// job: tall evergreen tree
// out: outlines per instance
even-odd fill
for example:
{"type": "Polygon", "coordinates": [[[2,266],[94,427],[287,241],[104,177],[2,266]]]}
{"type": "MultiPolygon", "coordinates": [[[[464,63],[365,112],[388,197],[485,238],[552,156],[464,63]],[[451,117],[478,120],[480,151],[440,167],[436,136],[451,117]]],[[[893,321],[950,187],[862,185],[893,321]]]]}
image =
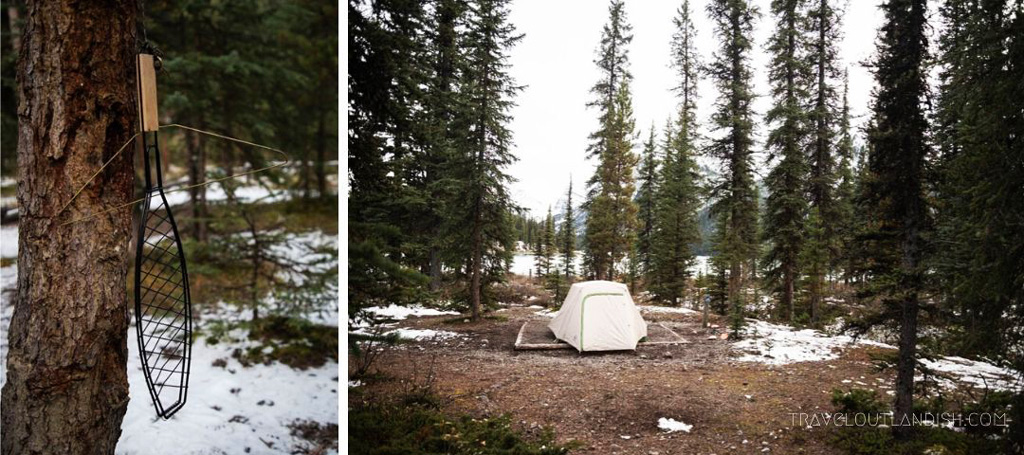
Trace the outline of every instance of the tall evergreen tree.
{"type": "Polygon", "coordinates": [[[596,173],[599,191],[591,202],[587,224],[587,245],[590,250],[597,279],[614,280],[617,274],[617,264],[628,255],[636,240],[637,210],[633,197],[635,191],[634,170],[639,159],[632,150],[635,133],[631,98],[628,85],[624,80],[620,85],[616,98],[606,136],[606,141],[596,173]]]}
{"type": "MultiPolygon", "coordinates": [[[[945,27],[940,40],[941,62],[943,66],[937,109],[936,139],[940,154],[937,165],[936,250],[931,263],[945,287],[944,310],[957,316],[952,319],[955,348],[960,354],[1009,359],[1020,369],[1024,361],[1009,348],[1021,342],[1020,327],[1024,326],[1024,249],[1024,203],[1020,185],[1024,180],[1021,158],[1024,154],[1024,116],[1019,103],[1024,94],[1020,81],[1024,80],[1024,6],[1020,2],[998,1],[947,2],[940,9],[945,27]]],[[[1011,438],[1018,453],[1024,444],[1018,431],[1011,430],[1011,438]]]]}
{"type": "Polygon", "coordinates": [[[468,135],[468,119],[464,108],[466,103],[462,96],[462,89],[467,85],[463,78],[466,67],[464,43],[459,28],[466,25],[467,3],[463,0],[437,0],[431,18],[427,54],[430,78],[426,88],[425,103],[426,115],[429,121],[424,121],[429,144],[420,162],[421,195],[416,198],[419,208],[411,219],[422,227],[416,231],[421,235],[415,243],[425,251],[422,267],[430,277],[431,289],[435,291],[440,288],[444,253],[453,240],[441,235],[445,201],[457,196],[446,193],[446,173],[458,149],[468,135]]]}
{"type": "Polygon", "coordinates": [[[397,138],[408,137],[397,129],[410,123],[407,105],[412,103],[407,87],[415,84],[395,82],[411,78],[418,74],[407,59],[396,59],[395,55],[412,48],[409,37],[421,34],[423,11],[418,4],[375,4],[368,10],[357,0],[348,3],[349,31],[348,120],[349,205],[349,316],[351,321],[360,309],[376,305],[400,304],[413,300],[425,278],[417,271],[403,264],[401,247],[405,236],[392,215],[393,208],[388,200],[393,191],[402,184],[396,171],[397,162],[386,158],[407,155],[404,149],[409,142],[397,138]]]}
{"type": "MultiPolygon", "coordinates": [[[[603,28],[596,63],[602,75],[591,89],[594,98],[586,106],[599,108],[599,128],[590,135],[590,143],[587,148],[588,158],[596,158],[603,164],[605,154],[614,139],[612,135],[613,124],[616,120],[615,106],[618,101],[620,88],[633,80],[629,70],[628,47],[633,38],[632,26],[628,23],[623,0],[611,0],[609,4],[609,21],[603,28]]],[[[588,276],[601,279],[608,274],[607,244],[595,250],[590,243],[592,224],[592,205],[599,193],[603,191],[600,170],[587,181],[587,192],[582,208],[588,213],[587,222],[587,233],[584,237],[584,267],[587,271],[588,276]]]]}
{"type": "Polygon", "coordinates": [[[676,93],[679,98],[678,113],[673,130],[671,122],[666,125],[663,164],[661,170],[661,186],[657,192],[653,260],[655,283],[651,289],[658,299],[676,305],[684,295],[694,260],[693,246],[701,241],[697,223],[701,200],[700,177],[694,157],[697,139],[696,110],[698,75],[701,67],[695,42],[696,32],[688,0],[684,0],[673,20],[675,28],[671,44],[671,61],[677,77],[676,93]]]}
{"type": "MultiPolygon", "coordinates": [[[[836,183],[835,142],[838,111],[838,101],[834,83],[840,76],[837,64],[837,43],[841,41],[839,15],[830,0],[812,0],[808,15],[812,44],[808,59],[814,70],[814,81],[811,85],[812,104],[809,113],[811,140],[809,163],[809,181],[810,207],[816,208],[823,222],[820,239],[813,240],[828,248],[828,260],[825,265],[828,270],[838,253],[836,247],[837,225],[834,221],[838,218],[834,191],[836,183]]],[[[822,283],[813,283],[810,289],[810,313],[812,323],[816,323],[819,316],[818,302],[823,298],[819,291],[824,287],[822,283]]],[[[811,271],[812,275],[824,280],[829,274],[827,270],[820,274],[811,271]]]]}
{"type": "MultiPolygon", "coordinates": [[[[862,238],[872,243],[870,266],[871,287],[865,291],[880,300],[882,311],[878,319],[895,321],[899,326],[899,346],[894,417],[897,422],[907,419],[912,411],[917,344],[917,326],[921,295],[924,290],[924,265],[922,261],[926,252],[925,235],[931,225],[924,186],[925,160],[929,150],[926,135],[928,124],[923,105],[927,91],[925,66],[928,56],[926,0],[888,0],[881,7],[886,17],[880,33],[874,73],[878,86],[872,106],[873,122],[867,136],[871,147],[868,158],[868,180],[865,187],[864,201],[875,214],[875,222],[862,238]]],[[[909,435],[911,426],[896,425],[893,430],[901,438],[909,435]]]]}
{"type": "MultiPolygon", "coordinates": [[[[714,130],[721,132],[718,137],[713,139],[709,147],[709,153],[725,162],[724,174],[712,190],[716,200],[713,207],[719,221],[716,251],[728,265],[729,280],[728,295],[734,312],[743,312],[743,280],[757,247],[757,202],[755,198],[752,154],[754,125],[751,104],[754,98],[749,61],[752,44],[753,22],[759,15],[757,9],[744,0],[714,0],[707,6],[708,14],[715,25],[715,32],[721,46],[709,67],[709,73],[718,87],[719,95],[712,118],[714,130]]],[[[742,317],[736,315],[737,325],[742,325],[742,317]]],[[[737,326],[735,335],[739,335],[737,326]]]]}
{"type": "Polygon", "coordinates": [[[521,39],[508,19],[508,0],[479,0],[471,4],[465,40],[467,52],[464,95],[466,99],[471,136],[467,137],[465,148],[452,159],[449,194],[458,195],[447,203],[444,232],[451,238],[465,238],[468,229],[468,240],[453,246],[469,269],[469,298],[473,320],[479,320],[485,289],[491,282],[502,279],[504,267],[510,261],[513,239],[511,227],[512,212],[518,209],[512,201],[507,188],[512,179],[504,169],[516,159],[511,151],[512,139],[507,125],[511,118],[508,112],[514,104],[512,99],[520,89],[509,75],[508,52],[521,39]]]}
{"type": "Polygon", "coordinates": [[[770,171],[765,182],[769,190],[764,227],[764,236],[769,245],[764,261],[767,270],[766,277],[779,297],[781,314],[793,322],[795,311],[795,289],[801,273],[800,256],[805,234],[807,166],[803,152],[808,143],[807,117],[805,109],[811,72],[806,56],[809,44],[803,34],[808,24],[803,12],[804,0],[777,0],[772,2],[772,13],[777,19],[776,30],[770,40],[768,49],[772,54],[769,76],[774,103],[766,116],[766,122],[772,127],[768,137],[769,162],[778,158],[778,162],[770,171]]]}
{"type": "Polygon", "coordinates": [[[840,138],[837,147],[837,153],[840,160],[836,175],[838,180],[835,197],[836,206],[834,222],[836,226],[836,235],[831,249],[836,252],[831,266],[832,270],[842,269],[844,279],[849,281],[852,268],[852,263],[851,259],[852,251],[850,247],[853,241],[857,215],[855,209],[856,183],[854,147],[850,123],[850,112],[848,100],[848,80],[844,75],[844,88],[839,127],[840,138]]]}
{"type": "Polygon", "coordinates": [[[658,172],[658,161],[655,155],[655,135],[653,124],[648,140],[644,145],[641,164],[639,170],[639,188],[637,193],[636,202],[638,209],[638,218],[639,228],[637,234],[636,257],[631,260],[636,260],[637,274],[642,277],[647,277],[651,269],[655,215],[655,198],[659,189],[658,172]]]}

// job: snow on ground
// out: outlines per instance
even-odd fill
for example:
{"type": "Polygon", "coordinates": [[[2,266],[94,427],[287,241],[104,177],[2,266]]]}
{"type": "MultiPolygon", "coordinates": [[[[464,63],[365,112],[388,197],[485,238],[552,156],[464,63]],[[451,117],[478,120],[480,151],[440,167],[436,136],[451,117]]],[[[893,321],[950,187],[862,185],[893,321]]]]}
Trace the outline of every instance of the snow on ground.
{"type": "MultiPolygon", "coordinates": [[[[188,397],[185,406],[168,421],[156,417],[142,371],[134,325],[128,332],[128,372],[130,401],[122,425],[122,434],[116,451],[118,455],[166,454],[203,455],[246,453],[273,454],[290,454],[305,442],[290,435],[288,425],[298,420],[315,421],[322,425],[338,424],[338,364],[331,360],[321,367],[303,371],[278,363],[242,367],[231,355],[235,349],[244,349],[250,344],[244,331],[236,331],[232,337],[245,341],[208,345],[200,336],[194,344],[188,397]],[[224,360],[225,367],[213,367],[214,360],[224,360]]],[[[0,388],[6,382],[7,334],[13,310],[11,298],[17,279],[17,264],[0,268],[0,388]]],[[[17,226],[4,226],[0,231],[0,255],[11,258],[17,255],[17,226]]],[[[202,308],[206,318],[237,320],[243,316],[236,307],[219,304],[202,308]]],[[[337,316],[337,307],[326,312],[337,316]]],[[[329,320],[330,316],[319,315],[318,319],[329,320]]]]}
{"type": "Polygon", "coordinates": [[[681,431],[689,433],[693,426],[694,425],[689,425],[671,418],[663,418],[659,418],[658,425],[659,429],[665,430],[665,431],[670,433],[673,432],[681,431]]]}
{"type": "Polygon", "coordinates": [[[17,225],[5,225],[0,227],[0,257],[9,258],[17,257],[18,231],[17,225]]]}
{"type": "Polygon", "coordinates": [[[733,347],[746,353],[738,361],[757,362],[778,365],[804,361],[823,361],[838,358],[838,352],[854,343],[873,345],[891,348],[893,346],[861,339],[855,340],[851,337],[843,335],[832,336],[810,329],[796,330],[789,326],[773,324],[764,321],[748,319],[748,323],[744,331],[744,339],[733,344],[733,347]]]}
{"type": "MultiPolygon", "coordinates": [[[[404,320],[410,317],[415,317],[449,315],[458,315],[458,312],[438,310],[417,305],[403,307],[393,304],[386,307],[371,307],[364,310],[368,313],[380,318],[385,318],[397,321],[404,320]]],[[[439,339],[445,339],[460,336],[456,332],[421,329],[395,328],[395,330],[385,331],[382,335],[396,334],[401,338],[414,340],[439,339]]],[[[357,328],[349,334],[368,335],[372,333],[369,329],[372,323],[366,318],[360,318],[350,322],[350,327],[357,328]]],[[[397,322],[379,324],[384,328],[392,328],[396,326],[397,322]]]]}
{"type": "Polygon", "coordinates": [[[637,305],[641,312],[662,313],[691,314],[697,314],[698,312],[692,309],[679,307],[669,307],[649,305],[637,305]]]}
{"type": "Polygon", "coordinates": [[[185,406],[168,421],[156,418],[141,368],[135,331],[133,326],[129,334],[129,379],[131,400],[122,425],[122,433],[116,453],[120,455],[165,454],[225,454],[249,452],[271,454],[290,454],[302,441],[291,436],[287,425],[298,419],[315,421],[321,424],[338,424],[337,404],[338,396],[338,364],[329,360],[324,366],[303,371],[279,363],[243,367],[231,357],[231,352],[245,344],[222,343],[211,346],[200,340],[194,343],[188,398],[185,406]],[[227,362],[225,367],[215,367],[211,364],[220,358],[227,362]]]}
{"type": "Polygon", "coordinates": [[[380,317],[384,317],[396,320],[403,320],[411,316],[413,317],[451,315],[457,315],[461,313],[453,311],[444,311],[428,308],[422,306],[416,305],[405,307],[393,304],[386,307],[373,307],[367,308],[367,311],[375,314],[380,317]]]}
{"type": "MultiPolygon", "coordinates": [[[[248,447],[253,453],[288,454],[302,441],[292,437],[288,425],[297,419],[312,420],[323,424],[338,424],[337,404],[338,364],[330,360],[322,367],[301,371],[279,363],[243,367],[231,357],[232,350],[246,347],[248,342],[208,345],[201,338],[194,343],[188,397],[185,407],[169,420],[165,421],[156,417],[142,371],[133,325],[128,333],[130,399],[116,453],[120,455],[163,454],[207,455],[241,453],[248,447]],[[213,367],[212,362],[222,358],[226,363],[226,367],[213,367]]],[[[7,330],[13,310],[9,296],[17,276],[17,265],[0,268],[0,328],[0,387],[6,382],[7,330]]],[[[244,333],[237,333],[235,338],[246,339],[244,333]]]]}
{"type": "Polygon", "coordinates": [[[13,313],[12,294],[16,286],[17,276],[17,265],[13,265],[0,268],[0,388],[6,383],[6,373],[8,342],[8,329],[13,313]]]}
{"type": "Polygon", "coordinates": [[[557,316],[558,312],[557,310],[549,309],[543,309],[541,310],[534,313],[534,314],[545,317],[553,318],[557,316]]]}
{"type": "MultiPolygon", "coordinates": [[[[262,186],[255,185],[235,187],[234,194],[240,201],[249,202],[258,200],[263,203],[275,202],[288,199],[290,197],[287,191],[281,190],[270,190],[262,186]]],[[[227,194],[224,190],[222,184],[217,183],[206,187],[206,200],[210,202],[227,200],[227,194]]],[[[173,206],[185,204],[191,199],[188,191],[179,191],[165,192],[165,197],[169,205],[173,206]]]]}
{"type": "MultiPolygon", "coordinates": [[[[919,359],[924,367],[955,377],[961,382],[967,383],[982,389],[987,388],[995,390],[1019,390],[1024,387],[1024,382],[1019,374],[1010,369],[1003,368],[981,361],[974,361],[960,357],[952,356],[939,358],[935,360],[919,359]]],[[[945,387],[955,386],[949,380],[943,379],[938,382],[945,387]]],[[[922,379],[919,375],[917,379],[922,379]]]]}
{"type": "MultiPolygon", "coordinates": [[[[891,345],[861,338],[856,339],[845,335],[829,335],[812,329],[796,330],[789,326],[773,324],[762,321],[748,319],[748,325],[744,332],[744,339],[733,344],[734,348],[746,354],[736,359],[740,361],[764,363],[770,365],[783,365],[796,362],[811,361],[825,361],[837,358],[842,350],[853,345],[868,345],[891,349],[897,349],[891,345]]],[[[1020,373],[985,362],[968,360],[960,357],[941,357],[936,360],[919,359],[923,366],[951,376],[961,383],[966,383],[977,387],[998,390],[1020,390],[1024,385],[1020,373]]],[[[950,388],[956,385],[947,379],[939,379],[940,384],[950,388]]]]}

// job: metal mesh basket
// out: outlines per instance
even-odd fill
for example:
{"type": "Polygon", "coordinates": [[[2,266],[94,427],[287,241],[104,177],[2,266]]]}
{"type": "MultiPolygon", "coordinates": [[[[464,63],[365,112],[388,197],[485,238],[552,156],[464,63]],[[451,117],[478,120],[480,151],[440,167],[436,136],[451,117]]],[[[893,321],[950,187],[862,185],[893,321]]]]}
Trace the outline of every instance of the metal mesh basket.
{"type": "Polygon", "coordinates": [[[159,153],[154,133],[151,145],[145,142],[146,178],[147,193],[140,220],[136,250],[135,277],[135,319],[142,362],[148,388],[158,416],[168,418],[181,408],[186,400],[190,369],[192,328],[190,298],[185,258],[177,228],[162,188],[159,153]],[[156,158],[157,186],[151,186],[149,159],[152,154],[156,158]]]}

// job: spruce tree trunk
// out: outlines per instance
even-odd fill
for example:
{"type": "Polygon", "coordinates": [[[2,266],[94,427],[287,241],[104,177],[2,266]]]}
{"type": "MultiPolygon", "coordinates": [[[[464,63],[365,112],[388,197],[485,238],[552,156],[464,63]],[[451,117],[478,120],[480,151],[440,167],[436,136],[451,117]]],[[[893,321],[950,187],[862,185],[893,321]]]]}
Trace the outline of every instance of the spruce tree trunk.
{"type": "Polygon", "coordinates": [[[20,217],[17,292],[10,328],[7,381],[2,391],[0,452],[7,454],[113,454],[129,399],[126,367],[128,319],[126,285],[131,210],[123,209],[67,226],[61,223],[129,201],[133,186],[132,155],[130,147],[108,166],[62,215],[57,213],[73,194],[137,130],[135,81],[136,3],[124,1],[66,3],[53,1],[28,1],[17,76],[20,97],[18,151],[20,217]]]}

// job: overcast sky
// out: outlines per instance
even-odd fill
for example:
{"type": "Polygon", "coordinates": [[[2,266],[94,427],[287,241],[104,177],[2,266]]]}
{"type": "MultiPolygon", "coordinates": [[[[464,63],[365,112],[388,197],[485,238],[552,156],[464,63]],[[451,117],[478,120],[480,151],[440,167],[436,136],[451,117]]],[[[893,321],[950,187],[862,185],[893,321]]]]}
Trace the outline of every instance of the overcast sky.
{"type": "MultiPolygon", "coordinates": [[[[589,91],[599,76],[594,61],[603,25],[608,21],[608,1],[583,1],[515,0],[511,7],[511,21],[525,37],[511,52],[512,74],[518,83],[527,87],[517,96],[511,128],[519,161],[509,168],[509,173],[518,180],[511,187],[516,203],[532,211],[533,216],[542,216],[550,205],[563,198],[572,174],[576,196],[582,195],[582,184],[593,172],[596,162],[585,160],[588,137],[597,127],[597,109],[585,107],[592,97],[589,91]]],[[[659,134],[667,118],[675,112],[677,100],[670,89],[676,82],[673,69],[669,66],[672,19],[682,1],[627,0],[625,8],[634,36],[629,52],[635,120],[642,140],[646,140],[653,122],[659,134]]],[[[849,69],[851,111],[855,130],[865,121],[874,78],[862,64],[873,54],[876,35],[883,18],[874,1],[850,1],[845,7],[842,42],[838,45],[842,65],[849,69]]],[[[770,0],[754,0],[762,14],[755,24],[752,59],[756,100],[754,107],[759,123],[769,106],[766,43],[775,25],[769,9],[770,0]]],[[[708,0],[690,0],[698,35],[698,49],[705,63],[718,48],[705,8],[708,0]]],[[[717,93],[710,80],[702,80],[699,89],[698,117],[706,127],[717,93]]],[[[760,138],[767,132],[761,122],[757,127],[760,138]]],[[[764,144],[761,138],[755,149],[761,153],[764,144]]],[[[761,167],[764,156],[759,154],[757,158],[761,167]]],[[[574,196],[575,205],[581,200],[574,196]]]]}

